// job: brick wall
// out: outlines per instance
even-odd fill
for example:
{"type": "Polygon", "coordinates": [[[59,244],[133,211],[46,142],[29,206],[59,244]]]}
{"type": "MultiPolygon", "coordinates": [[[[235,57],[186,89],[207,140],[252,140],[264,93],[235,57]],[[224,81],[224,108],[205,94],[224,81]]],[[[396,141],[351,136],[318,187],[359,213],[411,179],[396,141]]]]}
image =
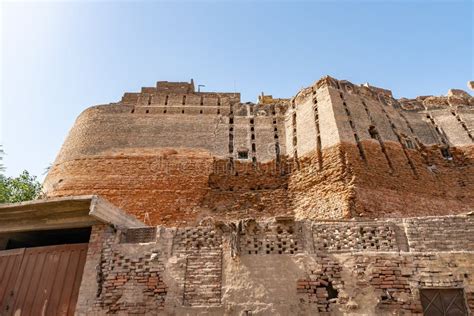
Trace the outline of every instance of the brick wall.
{"type": "Polygon", "coordinates": [[[422,97],[412,100],[393,98],[390,91],[373,87],[355,85],[346,81],[325,77],[309,87],[301,90],[291,101],[277,100],[272,104],[240,103],[240,95],[231,93],[195,92],[191,83],[158,82],[157,88],[147,86],[139,93],[125,94],[122,102],[89,108],[79,116],[46,179],[44,186],[48,197],[84,194],[101,194],[128,212],[153,225],[194,223],[211,216],[227,219],[281,215],[293,215],[301,219],[374,218],[457,214],[471,210],[474,203],[474,147],[472,137],[472,125],[474,98],[458,92],[446,97],[422,97]],[[225,172],[212,171],[214,164],[230,165],[225,172]],[[271,167],[275,171],[284,170],[283,174],[260,172],[271,167]],[[172,165],[165,173],[160,165],[163,161],[172,165]],[[239,157],[239,151],[246,151],[247,158],[239,157]],[[243,166],[250,171],[235,172],[243,166]]]}
{"type": "MultiPolygon", "coordinates": [[[[472,216],[450,216],[446,217],[413,218],[358,222],[354,221],[295,221],[288,216],[269,220],[211,221],[196,227],[148,229],[157,237],[145,239],[126,244],[133,231],[124,233],[104,226],[95,226],[92,231],[89,250],[77,308],[78,315],[131,313],[139,315],[177,313],[188,314],[206,313],[211,315],[253,313],[290,314],[295,312],[304,315],[340,315],[347,313],[374,315],[390,315],[397,313],[421,315],[420,288],[463,288],[467,305],[473,308],[474,278],[474,243],[469,239],[473,232],[472,216]],[[440,227],[446,227],[446,234],[441,238],[437,233],[440,227]],[[419,240],[425,240],[429,247],[420,247],[419,240]],[[455,250],[445,245],[459,243],[455,250]],[[431,242],[437,239],[444,239],[439,243],[431,242]],[[465,235],[466,241],[462,241],[460,235],[465,235]]],[[[142,229],[134,235],[144,235],[142,229]]]]}
{"type": "Polygon", "coordinates": [[[453,251],[474,250],[474,221],[474,216],[464,217],[449,216],[447,217],[420,218],[412,218],[404,220],[406,228],[407,236],[412,251],[428,252],[431,251],[453,251]]]}

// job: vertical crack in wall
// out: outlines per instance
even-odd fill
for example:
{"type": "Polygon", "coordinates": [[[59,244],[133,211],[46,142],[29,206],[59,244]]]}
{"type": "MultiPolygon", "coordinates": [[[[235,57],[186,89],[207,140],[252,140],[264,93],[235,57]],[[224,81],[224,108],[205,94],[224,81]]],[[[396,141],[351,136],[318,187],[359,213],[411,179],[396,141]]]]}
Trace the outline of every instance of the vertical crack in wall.
{"type": "Polygon", "coordinates": [[[249,116],[250,146],[250,155],[254,169],[256,166],[257,161],[256,152],[256,145],[255,118],[255,112],[254,105],[250,103],[249,108],[249,116]]]}
{"type": "Polygon", "coordinates": [[[343,107],[347,116],[353,135],[357,146],[359,151],[360,156],[366,165],[367,161],[365,153],[361,143],[358,135],[356,129],[346,102],[342,91],[338,94],[343,102],[343,107]]]}
{"type": "Polygon", "coordinates": [[[232,173],[234,169],[234,106],[232,102],[230,105],[229,118],[228,116],[229,124],[229,140],[228,144],[229,156],[229,168],[231,172],[232,173]]]}
{"type": "Polygon", "coordinates": [[[295,101],[293,99],[292,102],[292,134],[293,150],[294,160],[298,169],[299,169],[298,151],[297,148],[297,118],[295,101]]]}
{"type": "Polygon", "coordinates": [[[321,140],[320,130],[319,115],[318,109],[317,92],[318,91],[314,90],[313,89],[313,106],[314,116],[316,135],[316,148],[318,163],[318,167],[320,171],[323,169],[322,147],[321,140]]]}
{"type": "Polygon", "coordinates": [[[470,139],[474,142],[474,137],[466,124],[457,111],[457,109],[453,109],[451,113],[455,116],[457,120],[465,131],[470,139]]]}
{"type": "Polygon", "coordinates": [[[407,151],[406,145],[403,141],[401,136],[396,126],[391,119],[387,112],[384,108],[383,106],[384,106],[382,102],[377,102],[388,121],[391,127],[391,129],[394,134],[397,138],[402,148],[402,150],[406,158],[410,168],[412,171],[415,178],[415,180],[419,178],[417,170],[407,151]]]}
{"type": "Polygon", "coordinates": [[[442,144],[441,152],[444,158],[451,160],[452,160],[452,157],[449,143],[448,138],[444,131],[439,127],[431,113],[427,110],[426,115],[426,116],[434,129],[439,143],[442,144]]]}
{"type": "MultiPolygon", "coordinates": [[[[402,110],[398,111],[396,111],[399,115],[404,121],[411,133],[413,138],[415,139],[417,146],[416,146],[418,150],[421,154],[421,156],[427,165],[431,165],[430,158],[429,160],[429,155],[424,151],[424,147],[423,145],[418,138],[411,124],[405,115],[401,112],[402,110]]],[[[396,101],[398,105],[398,101],[394,100],[396,101]]],[[[399,108],[401,108],[400,105],[399,108]]]]}
{"type": "Polygon", "coordinates": [[[274,130],[274,138],[275,150],[276,164],[277,170],[280,170],[281,162],[281,156],[280,158],[281,152],[279,138],[279,133],[278,129],[276,113],[276,108],[274,103],[271,108],[272,114],[272,126],[274,130]]]}
{"type": "Polygon", "coordinates": [[[363,106],[371,124],[371,127],[369,127],[369,132],[372,137],[373,133],[371,131],[372,126],[375,130],[375,137],[379,143],[381,150],[384,155],[388,165],[390,169],[390,173],[393,173],[394,171],[393,165],[385,147],[385,145],[380,135],[376,129],[376,122],[373,118],[365,101],[360,98],[363,106]]]}

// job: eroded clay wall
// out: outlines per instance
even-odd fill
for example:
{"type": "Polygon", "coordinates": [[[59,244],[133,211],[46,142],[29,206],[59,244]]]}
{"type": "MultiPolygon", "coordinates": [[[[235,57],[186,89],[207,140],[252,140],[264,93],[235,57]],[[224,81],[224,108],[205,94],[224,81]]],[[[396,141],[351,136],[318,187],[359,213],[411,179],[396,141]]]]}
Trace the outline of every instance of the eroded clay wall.
{"type": "MultiPolygon", "coordinates": [[[[296,107],[300,106],[308,112],[310,95],[313,100],[313,115],[319,116],[331,113],[335,118],[329,117],[320,128],[321,133],[322,153],[318,153],[317,145],[312,151],[306,151],[313,146],[304,147],[299,140],[297,144],[299,164],[303,161],[313,161],[307,167],[295,172],[294,181],[290,182],[297,188],[307,186],[302,190],[313,194],[299,194],[297,189],[294,202],[295,214],[299,214],[301,205],[305,205],[308,214],[318,214],[322,217],[331,218],[332,214],[367,217],[442,214],[452,214],[470,210],[474,200],[472,141],[464,126],[468,127],[462,119],[458,119],[461,107],[447,109],[445,105],[436,107],[441,114],[434,114],[433,105],[428,112],[423,106],[413,101],[412,110],[402,110],[400,104],[385,89],[381,95],[374,94],[374,90],[363,86],[355,86],[345,81],[337,81],[331,78],[325,78],[316,83],[310,94],[308,89],[302,91],[296,98],[296,107]],[[337,124],[337,136],[339,140],[339,155],[332,154],[336,149],[324,147],[332,139],[324,134],[328,122],[337,124]],[[335,199],[345,204],[344,211],[338,213],[333,206],[335,199]],[[456,128],[452,128],[439,118],[447,115],[456,128]],[[330,167],[324,167],[324,156],[333,156],[330,167]],[[336,170],[345,170],[342,177],[337,177],[336,170]],[[328,202],[320,203],[323,197],[327,197],[328,202]],[[443,132],[443,126],[453,135],[443,132]],[[297,177],[301,171],[305,178],[297,177]],[[313,179],[312,185],[308,179],[313,179]],[[419,112],[411,112],[415,109],[419,112]]],[[[310,120],[300,120],[300,124],[311,124],[310,120]]],[[[313,131],[317,125],[315,121],[311,128],[302,129],[313,131]]],[[[305,113],[305,118],[309,117],[312,113],[305,113]]],[[[436,97],[432,102],[439,102],[436,97]]]]}
{"type": "Polygon", "coordinates": [[[197,116],[178,113],[142,113],[138,112],[132,113],[130,107],[122,105],[104,105],[91,108],[83,112],[78,118],[70,132],[58,156],[56,163],[103,153],[107,151],[118,152],[123,149],[136,148],[193,148],[205,150],[216,156],[223,156],[227,155],[228,139],[228,120],[225,116],[213,115],[207,115],[197,116]]]}
{"type": "Polygon", "coordinates": [[[93,230],[77,307],[77,314],[133,313],[140,315],[166,314],[209,315],[323,315],[344,315],[348,313],[370,315],[392,315],[396,313],[422,315],[423,307],[421,289],[450,288],[460,290],[462,294],[455,303],[458,313],[465,314],[474,307],[474,244],[471,237],[474,226],[473,216],[450,216],[421,218],[391,219],[376,221],[294,221],[290,216],[261,221],[250,219],[227,222],[208,222],[203,226],[172,228],[154,227],[116,231],[105,226],[96,226],[93,230]],[[441,230],[446,232],[443,243],[437,243],[441,230]],[[422,248],[419,242],[423,238],[428,247],[422,248]]]}
{"type": "Polygon", "coordinates": [[[124,209],[153,224],[195,223],[207,217],[218,216],[228,219],[250,215],[260,217],[281,214],[292,214],[299,218],[344,218],[357,217],[374,218],[392,216],[443,214],[455,214],[470,210],[474,202],[474,183],[472,129],[473,98],[457,90],[451,91],[449,97],[420,97],[416,99],[394,99],[390,91],[374,87],[353,85],[349,82],[326,77],[302,90],[290,101],[278,100],[273,103],[240,103],[240,95],[229,93],[195,92],[191,84],[164,83],[156,88],[143,88],[141,93],[126,93],[120,103],[93,107],[83,112],[78,118],[44,184],[49,197],[82,194],[102,194],[124,209]],[[180,165],[169,172],[153,171],[162,160],[180,165]]]}

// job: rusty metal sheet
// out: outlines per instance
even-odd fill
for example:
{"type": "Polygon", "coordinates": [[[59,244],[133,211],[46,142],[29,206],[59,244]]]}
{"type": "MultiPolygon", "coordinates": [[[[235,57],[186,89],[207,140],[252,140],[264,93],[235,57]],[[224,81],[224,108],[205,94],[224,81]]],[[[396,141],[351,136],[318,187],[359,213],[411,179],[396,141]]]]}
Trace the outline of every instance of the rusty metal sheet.
{"type": "Polygon", "coordinates": [[[87,244],[69,244],[43,247],[27,248],[8,255],[5,251],[0,252],[0,275],[1,279],[0,292],[0,315],[19,315],[74,315],[78,294],[87,252],[87,244]],[[18,263],[14,274],[6,272],[11,270],[11,261],[18,263]],[[5,277],[1,277],[8,274],[12,275],[8,282],[4,281],[5,277]]]}
{"type": "MultiPolygon", "coordinates": [[[[13,291],[19,274],[20,268],[24,253],[24,249],[15,249],[13,250],[0,251],[0,304],[1,308],[5,304],[11,303],[14,298],[13,295],[13,291]]],[[[3,307],[1,310],[0,311],[3,311],[3,307]]]]}

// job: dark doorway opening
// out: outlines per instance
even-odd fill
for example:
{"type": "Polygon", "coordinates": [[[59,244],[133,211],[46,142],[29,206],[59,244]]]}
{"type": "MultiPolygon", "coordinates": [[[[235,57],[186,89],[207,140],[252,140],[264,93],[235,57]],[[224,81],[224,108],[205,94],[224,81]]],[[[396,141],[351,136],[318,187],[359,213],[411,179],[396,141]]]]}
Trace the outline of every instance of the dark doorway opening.
{"type": "Polygon", "coordinates": [[[4,233],[0,233],[0,250],[7,250],[21,248],[39,247],[44,246],[68,244],[88,243],[91,231],[91,227],[86,227],[84,228],[76,228],[66,229],[50,230],[28,231],[24,232],[4,233]]]}

